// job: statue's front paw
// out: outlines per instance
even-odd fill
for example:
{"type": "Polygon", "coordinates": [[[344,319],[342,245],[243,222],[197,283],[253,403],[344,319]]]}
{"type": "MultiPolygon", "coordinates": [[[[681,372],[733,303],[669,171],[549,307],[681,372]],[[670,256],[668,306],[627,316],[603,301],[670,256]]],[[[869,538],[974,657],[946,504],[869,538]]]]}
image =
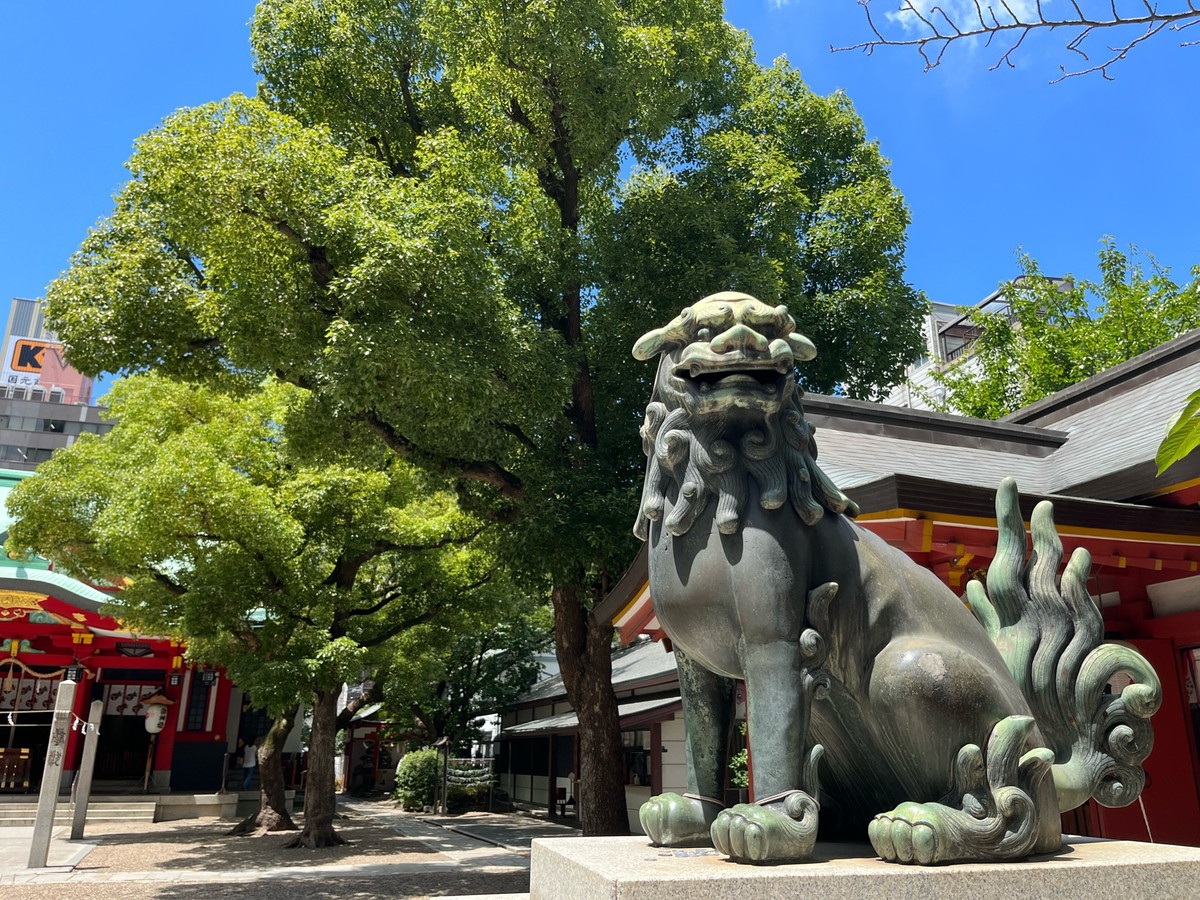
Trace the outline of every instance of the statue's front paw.
{"type": "MultiPolygon", "coordinates": [[[[944,861],[947,856],[945,841],[939,841],[939,829],[935,826],[936,815],[930,815],[936,808],[927,808],[922,805],[910,803],[902,805],[890,813],[876,816],[868,826],[868,835],[873,847],[883,860],[926,865],[944,861]]],[[[945,814],[953,814],[948,809],[945,814]]]]}
{"type": "Polygon", "coordinates": [[[793,862],[809,858],[816,840],[818,809],[816,801],[803,791],[793,791],[753,804],[740,804],[721,813],[713,824],[711,834],[714,847],[735,861],[756,863],[793,862]]]}
{"type": "Polygon", "coordinates": [[[1031,717],[1014,715],[997,722],[989,738],[986,762],[978,745],[966,744],[959,750],[953,795],[961,798],[960,808],[939,803],[904,802],[891,811],[876,816],[868,827],[868,837],[881,859],[904,863],[932,864],[964,860],[1016,860],[1035,852],[1046,852],[1058,846],[1059,826],[1051,779],[1054,753],[1046,748],[1024,749],[1035,723],[1031,717]]]}
{"type": "Polygon", "coordinates": [[[888,813],[877,815],[868,826],[868,836],[877,853],[886,861],[927,865],[958,861],[977,860],[994,861],[1023,858],[1034,850],[1037,837],[1037,810],[1031,798],[1017,787],[1005,787],[996,792],[998,801],[991,810],[982,806],[969,810],[960,810],[937,803],[904,803],[888,813]]]}
{"type": "Polygon", "coordinates": [[[710,827],[724,806],[714,799],[694,794],[665,793],[652,798],[642,805],[639,811],[639,820],[644,831],[654,844],[660,846],[711,846],[710,827]]]}

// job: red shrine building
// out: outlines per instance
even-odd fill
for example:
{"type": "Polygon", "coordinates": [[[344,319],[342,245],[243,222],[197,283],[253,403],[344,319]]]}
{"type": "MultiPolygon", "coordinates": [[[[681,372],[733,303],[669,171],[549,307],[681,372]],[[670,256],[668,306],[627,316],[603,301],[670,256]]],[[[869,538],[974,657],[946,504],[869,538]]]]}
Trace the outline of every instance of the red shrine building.
{"type": "MultiPolygon", "coordinates": [[[[257,723],[244,723],[240,693],[220,671],[193,666],[183,658],[184,648],[175,639],[130,633],[119,621],[100,612],[106,593],[50,570],[45,560],[17,561],[0,558],[0,793],[28,793],[37,791],[49,742],[52,713],[60,683],[70,676],[79,684],[64,764],[64,783],[69,785],[78,768],[83,746],[83,725],[93,700],[103,701],[95,775],[97,788],[214,793],[223,787],[227,759],[240,730],[254,729],[257,723]],[[168,705],[166,726],[153,736],[146,728],[147,698],[168,705]]],[[[30,473],[0,469],[0,517],[9,489],[30,473]]]]}

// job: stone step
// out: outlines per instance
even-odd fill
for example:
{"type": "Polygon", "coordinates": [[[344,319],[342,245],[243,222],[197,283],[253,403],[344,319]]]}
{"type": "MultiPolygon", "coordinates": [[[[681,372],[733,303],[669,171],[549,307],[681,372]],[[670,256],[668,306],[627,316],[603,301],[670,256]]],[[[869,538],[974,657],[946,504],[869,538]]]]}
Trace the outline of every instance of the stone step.
{"type": "MultiPolygon", "coordinates": [[[[89,805],[86,821],[90,823],[105,822],[154,822],[157,805],[156,801],[142,802],[127,802],[94,802],[89,805]]],[[[32,802],[8,803],[0,804],[0,827],[19,826],[31,826],[35,824],[38,804],[32,802]]],[[[68,802],[60,802],[56,808],[55,815],[55,824],[71,824],[73,816],[73,808],[68,802]]]]}

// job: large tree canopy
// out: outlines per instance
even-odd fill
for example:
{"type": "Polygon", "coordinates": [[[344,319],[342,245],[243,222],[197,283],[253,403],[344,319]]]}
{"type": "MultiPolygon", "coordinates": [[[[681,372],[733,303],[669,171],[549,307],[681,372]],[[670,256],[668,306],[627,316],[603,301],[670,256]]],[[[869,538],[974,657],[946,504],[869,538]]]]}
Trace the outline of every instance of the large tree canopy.
{"type": "Polygon", "coordinates": [[[706,293],[740,286],[772,304],[785,302],[826,353],[812,385],[868,397],[892,381],[917,348],[922,301],[902,280],[904,205],[888,181],[887,167],[844,97],[817,98],[783,62],[767,70],[753,63],[746,37],[723,22],[715,0],[392,2],[388,0],[266,0],[251,30],[262,90],[177,114],[139,141],[113,215],[97,227],[48,296],[48,315],[78,367],[90,372],[150,369],[186,378],[268,373],[311,391],[314,432],[369,434],[392,453],[455,481],[463,508],[507,526],[503,551],[511,567],[552,590],[558,658],[590,752],[580,774],[593,801],[582,811],[589,834],[624,831],[623,770],[608,658],[613,628],[589,613],[632,558],[631,523],[641,463],[636,433],[651,374],[627,357],[633,337],[706,293]]]}
{"type": "Polygon", "coordinates": [[[332,840],[333,758],[337,697],[343,682],[357,683],[365,672],[388,661],[400,636],[448,617],[500,617],[506,597],[481,534],[485,527],[461,511],[451,492],[377,446],[343,447],[340,459],[326,447],[319,462],[292,438],[291,420],[304,414],[307,392],[278,381],[234,395],[142,374],[117,383],[109,396],[117,425],[104,437],[89,436],[61,451],[11,493],[10,549],[36,549],[79,577],[124,585],[113,597],[114,613],[140,631],[182,636],[190,657],[225,667],[234,681],[275,714],[304,701],[314,710],[304,842],[320,844],[332,840]]]}

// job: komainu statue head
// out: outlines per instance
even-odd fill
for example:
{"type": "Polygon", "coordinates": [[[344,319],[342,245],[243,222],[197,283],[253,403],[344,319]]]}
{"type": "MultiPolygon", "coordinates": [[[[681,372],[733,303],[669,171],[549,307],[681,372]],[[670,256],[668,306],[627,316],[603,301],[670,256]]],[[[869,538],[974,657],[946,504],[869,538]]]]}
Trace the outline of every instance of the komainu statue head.
{"type": "Polygon", "coordinates": [[[635,533],[645,540],[649,523],[665,517],[664,526],[671,535],[685,534],[711,501],[716,501],[716,525],[722,533],[734,533],[740,528],[752,477],[761,507],[774,510],[789,500],[803,521],[813,525],[826,511],[856,513],[855,507],[817,466],[813,428],[804,418],[794,366],[817,356],[812,342],[799,332],[785,305],[772,307],[745,293],[721,292],[699,300],[664,327],[647,333],[636,342],[633,353],[641,361],[661,355],[654,388],[641,432],[648,465],[635,533]]]}

